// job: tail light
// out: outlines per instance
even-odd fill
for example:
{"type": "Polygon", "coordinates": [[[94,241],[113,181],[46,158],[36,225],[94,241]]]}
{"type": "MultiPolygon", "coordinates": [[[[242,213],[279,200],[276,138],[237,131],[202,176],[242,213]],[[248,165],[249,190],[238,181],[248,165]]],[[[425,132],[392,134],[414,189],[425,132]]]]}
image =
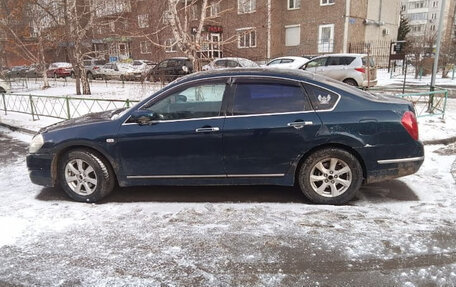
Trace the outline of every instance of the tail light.
{"type": "Polygon", "coordinates": [[[406,111],[403,115],[401,121],[401,123],[410,135],[414,140],[418,140],[419,136],[418,128],[418,124],[414,113],[410,111],[406,111]]]}
{"type": "Polygon", "coordinates": [[[93,69],[96,70],[100,68],[98,66],[94,66],[93,69]]]}
{"type": "Polygon", "coordinates": [[[362,67],[360,68],[355,68],[355,70],[359,72],[364,73],[366,72],[366,69],[362,67]]]}

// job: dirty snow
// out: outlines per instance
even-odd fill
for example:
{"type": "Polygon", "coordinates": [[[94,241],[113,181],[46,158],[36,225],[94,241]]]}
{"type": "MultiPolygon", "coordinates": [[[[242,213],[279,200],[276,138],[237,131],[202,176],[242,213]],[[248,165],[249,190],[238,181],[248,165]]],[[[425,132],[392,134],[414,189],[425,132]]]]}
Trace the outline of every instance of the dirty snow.
{"type": "MultiPolygon", "coordinates": [[[[356,199],[345,206],[310,205],[297,190],[281,187],[165,187],[119,188],[100,204],[83,204],[70,201],[60,189],[44,188],[30,183],[25,163],[25,155],[31,136],[0,128],[0,286],[22,285],[27,286],[456,286],[456,183],[450,171],[455,165],[456,145],[430,145],[425,147],[426,157],[424,164],[416,174],[392,181],[364,186],[356,199]]],[[[456,99],[449,99],[445,120],[435,117],[419,118],[420,136],[422,140],[438,139],[456,136],[456,99]]],[[[32,122],[31,116],[9,113],[0,115],[1,122],[35,130],[58,120],[45,118],[32,122]]],[[[109,90],[103,87],[101,82],[99,96],[109,96],[109,90]]],[[[59,86],[52,94],[65,94],[66,87],[59,86]]],[[[136,90],[139,98],[146,94],[136,90]]]]}
{"type": "MultiPolygon", "coordinates": [[[[456,145],[440,145],[426,146],[426,160],[418,173],[398,180],[363,187],[357,199],[346,206],[311,205],[294,189],[279,187],[158,187],[118,189],[101,204],[83,204],[70,201],[59,189],[44,188],[34,185],[29,181],[24,158],[26,146],[18,140],[28,140],[27,136],[1,129],[0,176],[2,200],[0,206],[0,285],[77,286],[231,286],[379,286],[452,286],[456,284],[456,209],[456,185],[449,171],[456,157],[456,145]]],[[[446,123],[436,121],[435,125],[445,130],[446,123]]]]}

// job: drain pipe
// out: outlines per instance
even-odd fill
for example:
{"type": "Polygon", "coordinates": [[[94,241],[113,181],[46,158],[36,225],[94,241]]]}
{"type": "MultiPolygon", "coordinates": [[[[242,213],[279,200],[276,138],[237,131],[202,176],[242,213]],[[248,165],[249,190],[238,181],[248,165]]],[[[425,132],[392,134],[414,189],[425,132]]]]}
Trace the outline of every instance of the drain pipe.
{"type": "Polygon", "coordinates": [[[350,8],[351,0],[346,0],[345,15],[344,31],[343,42],[343,53],[347,53],[348,47],[348,31],[350,16],[350,8]]]}
{"type": "Polygon", "coordinates": [[[267,59],[266,63],[267,62],[270,60],[271,56],[271,24],[272,26],[271,17],[271,1],[273,0],[268,0],[267,5],[268,14],[267,19],[267,59]]]}

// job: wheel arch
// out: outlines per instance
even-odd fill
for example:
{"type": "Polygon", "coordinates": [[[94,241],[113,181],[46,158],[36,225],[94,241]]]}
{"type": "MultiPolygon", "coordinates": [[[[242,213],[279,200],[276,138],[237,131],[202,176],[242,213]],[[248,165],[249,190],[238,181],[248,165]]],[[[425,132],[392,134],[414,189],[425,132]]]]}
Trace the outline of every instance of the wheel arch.
{"type": "Polygon", "coordinates": [[[92,152],[99,157],[105,160],[109,165],[113,172],[115,178],[115,182],[118,183],[118,167],[110,156],[100,148],[98,148],[92,145],[80,144],[73,145],[68,145],[63,147],[57,151],[52,160],[51,167],[51,173],[53,185],[56,186],[58,179],[57,170],[58,172],[58,165],[61,157],[66,153],[72,150],[80,149],[85,150],[92,152]]]}
{"type": "Polygon", "coordinates": [[[299,171],[305,160],[312,154],[320,150],[324,149],[335,148],[343,150],[348,152],[354,156],[359,162],[362,168],[363,178],[366,179],[367,177],[367,171],[364,159],[362,157],[356,150],[349,146],[341,143],[326,143],[315,147],[311,149],[305,153],[299,158],[298,162],[294,171],[294,183],[296,184],[298,181],[298,177],[299,171]]]}
{"type": "Polygon", "coordinates": [[[357,80],[351,77],[347,77],[349,78],[345,78],[345,79],[341,81],[345,83],[347,82],[345,81],[352,81],[357,84],[356,85],[358,88],[360,85],[357,80]]]}

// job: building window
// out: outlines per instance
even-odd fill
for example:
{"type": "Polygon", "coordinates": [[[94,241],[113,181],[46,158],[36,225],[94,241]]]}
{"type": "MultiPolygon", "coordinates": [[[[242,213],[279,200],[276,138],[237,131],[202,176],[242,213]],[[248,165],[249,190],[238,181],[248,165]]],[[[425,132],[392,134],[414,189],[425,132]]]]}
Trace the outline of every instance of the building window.
{"type": "Polygon", "coordinates": [[[436,26],[435,25],[431,25],[430,28],[431,31],[435,31],[436,30],[436,26]]]}
{"type": "Polygon", "coordinates": [[[238,36],[238,48],[249,48],[256,47],[256,32],[254,28],[242,28],[244,29],[239,29],[237,30],[238,36]]]}
{"type": "Polygon", "coordinates": [[[198,8],[197,4],[194,4],[191,8],[191,20],[198,20],[198,8]]]}
{"type": "Polygon", "coordinates": [[[298,46],[300,43],[300,25],[291,25],[289,26],[285,26],[285,45],[288,46],[298,46]]]}
{"type": "Polygon", "coordinates": [[[238,14],[251,13],[255,12],[256,8],[256,0],[238,0],[238,14]]]}
{"type": "Polygon", "coordinates": [[[152,44],[148,41],[141,41],[140,44],[140,50],[141,54],[150,54],[152,51],[152,44]]]}
{"type": "Polygon", "coordinates": [[[438,7],[438,1],[433,1],[433,6],[434,8],[438,7]]]}
{"type": "Polygon", "coordinates": [[[320,25],[319,28],[318,48],[318,52],[321,53],[328,53],[333,52],[334,44],[334,24],[331,24],[327,25],[320,25]]]}
{"type": "Polygon", "coordinates": [[[176,43],[175,43],[173,38],[170,38],[165,41],[165,52],[171,53],[169,52],[175,52],[177,51],[176,47],[176,43]]]}
{"type": "Polygon", "coordinates": [[[113,21],[109,22],[109,25],[110,31],[114,33],[115,31],[115,23],[116,22],[113,21]]]}
{"type": "Polygon", "coordinates": [[[206,16],[206,17],[210,18],[217,17],[219,16],[220,8],[220,2],[215,2],[213,3],[207,7],[206,16]]]}
{"type": "Polygon", "coordinates": [[[320,5],[322,6],[329,5],[333,5],[335,2],[335,0],[320,0],[320,5]]]}
{"type": "Polygon", "coordinates": [[[288,0],[288,10],[299,9],[301,6],[301,0],[288,0]]]}
{"type": "Polygon", "coordinates": [[[138,27],[141,28],[145,28],[149,27],[149,15],[147,14],[141,14],[143,15],[138,15],[138,27]]]}

